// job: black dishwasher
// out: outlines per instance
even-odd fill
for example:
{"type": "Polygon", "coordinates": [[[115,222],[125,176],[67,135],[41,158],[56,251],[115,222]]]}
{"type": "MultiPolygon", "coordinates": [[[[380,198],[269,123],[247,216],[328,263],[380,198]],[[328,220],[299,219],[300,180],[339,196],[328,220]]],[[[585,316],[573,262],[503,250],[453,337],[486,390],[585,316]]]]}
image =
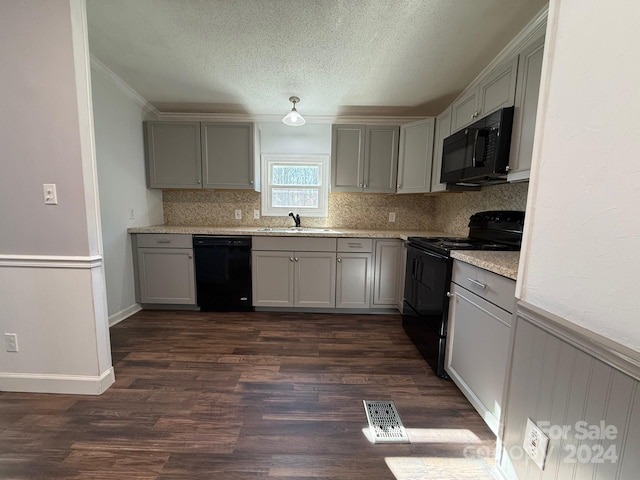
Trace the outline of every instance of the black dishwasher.
{"type": "Polygon", "coordinates": [[[252,311],[251,246],[251,237],[236,237],[193,235],[197,297],[197,303],[202,311],[252,311]]]}

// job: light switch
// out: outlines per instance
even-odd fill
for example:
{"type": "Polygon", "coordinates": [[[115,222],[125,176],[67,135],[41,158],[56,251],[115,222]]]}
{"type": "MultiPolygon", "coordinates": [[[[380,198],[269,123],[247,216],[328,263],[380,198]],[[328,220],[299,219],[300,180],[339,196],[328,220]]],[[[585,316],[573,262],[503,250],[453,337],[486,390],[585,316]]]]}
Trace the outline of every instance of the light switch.
{"type": "Polygon", "coordinates": [[[56,188],[56,184],[43,184],[44,202],[47,205],[57,205],[58,203],[56,188]]]}

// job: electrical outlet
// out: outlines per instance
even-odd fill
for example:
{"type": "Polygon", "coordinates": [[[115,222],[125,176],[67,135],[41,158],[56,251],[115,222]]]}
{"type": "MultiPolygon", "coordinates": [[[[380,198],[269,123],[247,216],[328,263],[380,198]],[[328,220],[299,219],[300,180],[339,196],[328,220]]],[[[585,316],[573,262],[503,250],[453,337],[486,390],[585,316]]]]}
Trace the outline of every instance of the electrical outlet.
{"type": "Polygon", "coordinates": [[[43,184],[44,203],[47,205],[58,205],[56,186],[55,184],[43,184]]]}
{"type": "Polygon", "coordinates": [[[242,218],[242,210],[240,209],[236,209],[235,212],[235,219],[237,220],[241,220],[242,218]]]}
{"type": "Polygon", "coordinates": [[[389,212],[388,217],[388,221],[391,222],[395,222],[396,220],[396,213],[394,212],[389,212]]]}
{"type": "Polygon", "coordinates": [[[17,334],[11,333],[5,333],[5,341],[6,351],[9,352],[18,352],[18,347],[17,334]]]}
{"type": "Polygon", "coordinates": [[[545,462],[549,438],[532,420],[528,418],[526,426],[523,444],[523,448],[526,452],[541,470],[544,468],[544,462],[545,462]]]}
{"type": "Polygon", "coordinates": [[[254,219],[260,219],[260,210],[256,209],[254,209],[253,216],[254,219]]]}

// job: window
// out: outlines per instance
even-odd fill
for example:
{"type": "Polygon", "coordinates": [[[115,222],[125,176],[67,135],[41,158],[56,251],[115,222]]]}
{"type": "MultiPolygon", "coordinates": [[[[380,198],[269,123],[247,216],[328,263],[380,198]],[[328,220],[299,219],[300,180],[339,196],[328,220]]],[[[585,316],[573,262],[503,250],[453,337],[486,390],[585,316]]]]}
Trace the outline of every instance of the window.
{"type": "Polygon", "coordinates": [[[269,216],[287,216],[291,210],[303,216],[327,217],[328,212],[327,208],[328,188],[328,155],[266,155],[262,156],[262,166],[264,187],[262,197],[262,215],[269,216]]]}

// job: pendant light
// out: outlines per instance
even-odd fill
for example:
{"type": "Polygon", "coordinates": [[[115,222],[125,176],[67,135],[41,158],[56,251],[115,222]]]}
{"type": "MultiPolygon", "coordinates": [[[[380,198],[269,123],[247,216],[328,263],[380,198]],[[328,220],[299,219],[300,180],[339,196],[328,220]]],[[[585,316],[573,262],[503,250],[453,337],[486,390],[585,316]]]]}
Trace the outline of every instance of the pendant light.
{"type": "Polygon", "coordinates": [[[305,119],[299,114],[295,107],[296,103],[300,102],[299,97],[293,96],[289,98],[289,101],[293,103],[293,107],[289,113],[282,118],[282,122],[286,125],[291,126],[301,126],[306,123],[305,119]]]}

